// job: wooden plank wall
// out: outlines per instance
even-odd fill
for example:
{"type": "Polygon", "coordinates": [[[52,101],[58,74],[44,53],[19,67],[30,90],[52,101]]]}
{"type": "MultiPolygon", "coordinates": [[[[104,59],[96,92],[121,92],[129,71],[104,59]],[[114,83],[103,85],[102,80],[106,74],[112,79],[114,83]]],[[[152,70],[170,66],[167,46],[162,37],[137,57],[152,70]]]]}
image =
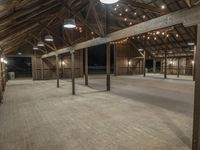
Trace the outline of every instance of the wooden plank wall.
{"type": "MultiPolygon", "coordinates": [[[[32,70],[33,80],[42,80],[42,73],[43,75],[43,79],[45,80],[56,79],[56,57],[52,57],[45,59],[42,61],[40,56],[33,56],[32,59],[32,70]],[[43,69],[43,74],[42,72],[43,69]]],[[[59,56],[59,70],[60,78],[71,78],[71,56],[69,53],[61,56],[59,56]]],[[[75,52],[75,77],[82,77],[83,75],[83,51],[81,50],[75,52]]]]}
{"type": "MultiPolygon", "coordinates": [[[[184,58],[179,58],[180,64],[180,69],[179,71],[180,75],[192,75],[193,71],[193,63],[192,65],[193,58],[187,57],[186,58],[182,57],[184,58]]],[[[176,75],[178,72],[178,58],[171,58],[167,59],[167,74],[176,75]]],[[[164,60],[161,60],[162,65],[161,66],[161,73],[164,73],[164,60]]]]}
{"type": "MultiPolygon", "coordinates": [[[[62,78],[71,78],[71,55],[69,54],[65,55],[63,55],[61,59],[62,64],[61,62],[60,64],[61,71],[60,73],[62,78]]],[[[83,50],[79,50],[81,51],[76,51],[75,54],[75,77],[83,77],[83,50]]]]}
{"type": "Polygon", "coordinates": [[[116,70],[115,74],[118,75],[122,75],[139,74],[143,74],[143,60],[142,58],[138,59],[137,57],[141,57],[138,53],[138,52],[134,50],[131,46],[132,45],[126,44],[119,44],[121,45],[116,45],[115,48],[116,65],[114,66],[116,67],[115,70],[116,70]],[[128,63],[131,62],[130,64],[128,63]]]}

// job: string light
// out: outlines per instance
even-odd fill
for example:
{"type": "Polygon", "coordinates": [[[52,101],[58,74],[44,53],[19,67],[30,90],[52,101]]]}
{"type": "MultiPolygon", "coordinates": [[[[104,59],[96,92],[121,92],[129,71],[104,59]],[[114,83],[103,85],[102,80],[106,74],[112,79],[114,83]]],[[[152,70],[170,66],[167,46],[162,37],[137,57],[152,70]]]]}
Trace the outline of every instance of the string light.
{"type": "Polygon", "coordinates": [[[156,34],[159,35],[160,33],[160,31],[157,31],[156,34]]]}
{"type": "Polygon", "coordinates": [[[132,25],[134,23],[130,22],[129,25],[132,25]]]}
{"type": "Polygon", "coordinates": [[[127,18],[124,18],[124,21],[127,21],[127,18]]]}
{"type": "Polygon", "coordinates": [[[161,9],[165,9],[166,7],[167,6],[163,5],[162,4],[161,9]]]}
{"type": "Polygon", "coordinates": [[[194,61],[193,59],[191,63],[194,65],[195,62],[194,61]]]}
{"type": "Polygon", "coordinates": [[[134,14],[136,17],[137,13],[137,12],[135,12],[134,14]]]}
{"type": "Polygon", "coordinates": [[[111,44],[127,44],[128,40],[128,38],[114,42],[111,42],[111,44]]]}
{"type": "Polygon", "coordinates": [[[119,16],[122,16],[122,13],[119,13],[119,16]]]}
{"type": "Polygon", "coordinates": [[[128,12],[129,11],[127,7],[125,10],[125,12],[128,12]]]}
{"type": "Polygon", "coordinates": [[[143,19],[147,18],[145,17],[147,16],[143,15],[143,19]]]}
{"type": "Polygon", "coordinates": [[[179,34],[176,34],[177,39],[179,36],[179,34]]]}

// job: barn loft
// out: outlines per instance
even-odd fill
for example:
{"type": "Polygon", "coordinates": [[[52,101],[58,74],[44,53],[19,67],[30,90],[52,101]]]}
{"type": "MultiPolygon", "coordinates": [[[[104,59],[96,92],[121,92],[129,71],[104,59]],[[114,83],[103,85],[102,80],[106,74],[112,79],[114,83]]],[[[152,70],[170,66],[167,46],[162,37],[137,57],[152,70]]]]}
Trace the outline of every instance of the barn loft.
{"type": "Polygon", "coordinates": [[[94,150],[200,150],[200,0],[70,0],[1,0],[0,5],[0,106],[0,150],[94,150]]]}

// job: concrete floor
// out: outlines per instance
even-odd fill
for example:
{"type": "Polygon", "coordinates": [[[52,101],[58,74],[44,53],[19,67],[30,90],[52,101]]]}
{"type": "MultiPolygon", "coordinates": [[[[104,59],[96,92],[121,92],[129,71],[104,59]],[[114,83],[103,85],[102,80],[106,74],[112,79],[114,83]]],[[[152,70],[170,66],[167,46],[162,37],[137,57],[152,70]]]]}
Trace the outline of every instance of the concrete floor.
{"type": "MultiPolygon", "coordinates": [[[[178,78],[177,75],[167,75],[168,80],[169,79],[180,80],[186,80],[193,81],[193,76],[189,76],[188,74],[188,76],[184,75],[180,75],[178,78]]],[[[145,74],[148,76],[146,77],[157,78],[163,79],[164,78],[164,74],[162,74],[156,73],[158,74],[150,73],[145,74]]]]}
{"type": "Polygon", "coordinates": [[[144,78],[140,76],[130,76],[112,77],[112,92],[105,92],[105,76],[93,76],[89,78],[90,87],[84,87],[84,79],[76,79],[77,96],[71,96],[71,85],[70,80],[61,81],[61,85],[60,89],[56,89],[56,81],[43,81],[17,80],[9,82],[5,94],[4,102],[0,107],[0,150],[189,150],[191,146],[192,120],[193,106],[193,81],[167,80],[151,78],[144,78]]]}

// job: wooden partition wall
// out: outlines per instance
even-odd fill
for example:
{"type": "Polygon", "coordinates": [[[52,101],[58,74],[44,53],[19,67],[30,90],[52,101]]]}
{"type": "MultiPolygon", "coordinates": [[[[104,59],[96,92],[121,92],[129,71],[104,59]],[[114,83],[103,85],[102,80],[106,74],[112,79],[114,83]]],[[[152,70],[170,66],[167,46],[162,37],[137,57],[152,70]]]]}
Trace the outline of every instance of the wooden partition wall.
{"type": "MultiPolygon", "coordinates": [[[[167,61],[167,74],[175,75],[178,74],[178,70],[180,75],[193,75],[194,61],[192,57],[182,57],[180,58],[168,58],[167,61]]],[[[164,73],[164,60],[162,60],[161,63],[162,64],[161,67],[161,73],[164,73]]]]}
{"type": "Polygon", "coordinates": [[[3,96],[3,92],[5,91],[7,80],[7,68],[5,64],[0,62],[0,104],[2,102],[3,96]]]}
{"type": "Polygon", "coordinates": [[[120,44],[115,46],[115,63],[116,61],[115,68],[115,75],[121,75],[138,74],[143,74],[143,59],[137,51],[133,49],[131,45],[127,44],[120,44]]]}
{"type": "MultiPolygon", "coordinates": [[[[57,78],[56,69],[56,57],[52,57],[44,59],[40,59],[42,58],[39,56],[33,56],[32,59],[32,72],[33,80],[42,80],[42,79],[46,80],[55,79],[57,78]]],[[[71,78],[71,54],[69,53],[61,55],[58,57],[59,63],[59,78],[71,78]]],[[[81,50],[75,52],[75,77],[82,77],[83,75],[83,51],[81,50]]]]}

